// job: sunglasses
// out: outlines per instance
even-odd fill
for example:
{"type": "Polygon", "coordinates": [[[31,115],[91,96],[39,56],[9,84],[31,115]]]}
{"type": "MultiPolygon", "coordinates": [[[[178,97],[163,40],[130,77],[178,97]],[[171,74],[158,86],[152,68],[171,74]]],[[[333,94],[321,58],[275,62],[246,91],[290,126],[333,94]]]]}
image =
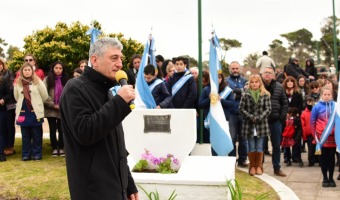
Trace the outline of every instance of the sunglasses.
{"type": "Polygon", "coordinates": [[[26,59],[23,61],[28,62],[32,62],[34,60],[32,59],[26,59]]]}

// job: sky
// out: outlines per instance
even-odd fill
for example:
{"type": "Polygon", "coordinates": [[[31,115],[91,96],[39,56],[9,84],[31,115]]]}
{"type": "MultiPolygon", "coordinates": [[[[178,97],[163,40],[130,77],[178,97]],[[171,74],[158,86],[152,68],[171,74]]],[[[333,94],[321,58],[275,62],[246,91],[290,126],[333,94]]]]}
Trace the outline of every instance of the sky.
{"type": "MultiPolygon", "coordinates": [[[[1,0],[1,6],[0,17],[1,21],[0,38],[4,39],[9,45],[16,46],[22,49],[24,44],[23,40],[25,36],[30,35],[35,31],[43,29],[48,26],[53,28],[57,22],[63,22],[69,25],[73,22],[78,21],[85,25],[90,25],[92,20],[97,20],[105,33],[123,33],[126,38],[131,38],[144,44],[151,31],[155,39],[156,54],[161,54],[165,58],[170,58],[182,55],[188,55],[197,59],[199,54],[198,49],[198,0],[74,0],[1,0]]],[[[321,36],[320,28],[327,17],[333,15],[333,7],[332,0],[202,0],[202,54],[203,60],[208,60],[209,42],[211,35],[211,29],[215,30],[218,37],[239,40],[242,44],[242,48],[227,51],[226,58],[228,63],[235,60],[243,63],[244,58],[251,53],[259,53],[268,49],[268,45],[275,39],[285,41],[280,34],[296,31],[300,29],[305,28],[313,33],[313,40],[321,36]]],[[[340,17],[340,0],[335,0],[335,16],[340,17]]]]}

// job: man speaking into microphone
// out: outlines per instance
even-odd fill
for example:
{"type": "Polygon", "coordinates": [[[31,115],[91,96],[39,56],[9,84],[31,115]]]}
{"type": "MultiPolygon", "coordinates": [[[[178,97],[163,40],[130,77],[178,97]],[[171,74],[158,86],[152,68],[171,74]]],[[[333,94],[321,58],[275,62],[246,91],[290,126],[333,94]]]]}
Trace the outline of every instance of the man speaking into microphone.
{"type": "Polygon", "coordinates": [[[89,52],[92,68],[86,67],[83,75],[76,79],[70,80],[63,90],[60,105],[62,127],[64,132],[64,138],[66,158],[66,165],[70,194],[72,200],[100,199],[125,200],[138,200],[139,198],[137,189],[127,164],[127,152],[125,146],[124,134],[121,122],[131,111],[129,104],[135,97],[135,93],[132,85],[123,85],[117,92],[113,93],[110,89],[117,84],[116,77],[116,72],[122,68],[122,45],[119,40],[112,38],[101,38],[92,44],[89,52]]]}

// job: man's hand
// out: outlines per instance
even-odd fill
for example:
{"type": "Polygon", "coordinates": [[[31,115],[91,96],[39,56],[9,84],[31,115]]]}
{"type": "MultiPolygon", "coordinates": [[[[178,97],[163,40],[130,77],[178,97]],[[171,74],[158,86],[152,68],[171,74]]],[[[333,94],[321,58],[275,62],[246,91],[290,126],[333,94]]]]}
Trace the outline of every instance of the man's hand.
{"type": "Polygon", "coordinates": [[[132,194],[129,196],[128,197],[129,200],[139,200],[139,196],[138,193],[133,193],[135,194],[132,194]]]}
{"type": "Polygon", "coordinates": [[[127,103],[131,102],[130,101],[135,99],[135,92],[132,85],[123,85],[119,90],[117,94],[122,97],[125,101],[127,103]]]}

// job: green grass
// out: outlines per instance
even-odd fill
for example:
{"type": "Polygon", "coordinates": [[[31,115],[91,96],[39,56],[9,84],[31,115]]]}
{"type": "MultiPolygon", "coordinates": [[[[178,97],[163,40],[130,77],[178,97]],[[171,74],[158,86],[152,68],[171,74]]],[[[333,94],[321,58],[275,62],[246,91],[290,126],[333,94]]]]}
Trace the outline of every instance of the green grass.
{"type": "MultiPolygon", "coordinates": [[[[40,161],[29,161],[25,162],[21,161],[21,139],[16,139],[15,148],[16,154],[7,157],[7,162],[0,162],[0,199],[5,199],[36,200],[49,199],[51,200],[56,199],[61,200],[66,199],[70,199],[66,174],[65,157],[51,157],[52,150],[49,143],[49,139],[44,139],[43,144],[43,159],[40,161]]],[[[241,171],[237,170],[236,173],[236,180],[243,193],[243,199],[279,199],[279,197],[271,187],[259,179],[241,171]]]]}

